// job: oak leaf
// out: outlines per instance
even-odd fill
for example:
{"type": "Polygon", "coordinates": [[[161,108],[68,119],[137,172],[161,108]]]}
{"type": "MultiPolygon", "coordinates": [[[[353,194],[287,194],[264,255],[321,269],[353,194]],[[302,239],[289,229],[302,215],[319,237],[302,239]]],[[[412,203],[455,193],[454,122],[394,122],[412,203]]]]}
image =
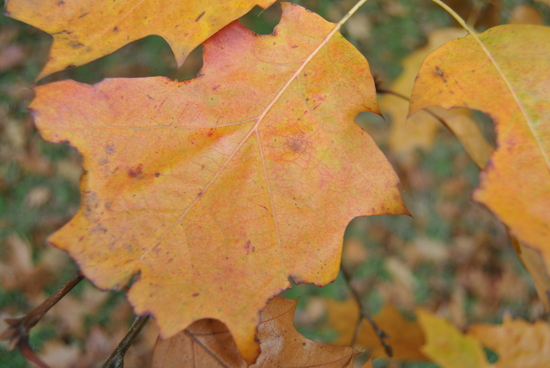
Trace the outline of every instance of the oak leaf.
{"type": "Polygon", "coordinates": [[[46,0],[8,0],[6,6],[6,15],[34,26],[52,35],[54,39],[48,62],[37,79],[69,67],[79,66],[111,53],[131,42],[150,35],[158,35],[166,40],[174,52],[178,65],[181,65],[190,52],[224,26],[245,14],[256,5],[267,9],[275,0],[231,0],[219,1],[213,0],[191,1],[152,0],[112,1],[108,0],[82,1],[46,0]]]}
{"type": "MultiPolygon", "coordinates": [[[[373,318],[377,325],[389,336],[386,340],[393,350],[393,359],[404,360],[428,360],[421,350],[425,340],[422,330],[416,321],[410,321],[406,320],[397,308],[390,304],[386,304],[380,312],[376,314],[373,318]]],[[[339,333],[339,338],[332,342],[336,345],[349,345],[353,338],[355,328],[359,315],[359,309],[356,302],[351,298],[343,302],[328,299],[327,301],[328,319],[329,325],[339,333]]],[[[372,358],[387,357],[385,350],[380,341],[380,339],[368,321],[363,320],[357,339],[357,345],[370,350],[372,358]]]]}
{"type": "MultiPolygon", "coordinates": [[[[339,368],[347,366],[352,358],[358,353],[350,347],[337,347],[319,343],[306,338],[297,331],[292,323],[298,299],[291,300],[279,297],[275,297],[270,301],[265,309],[261,312],[260,323],[258,327],[258,339],[260,343],[261,353],[252,368],[269,367],[316,367],[339,368]]],[[[167,340],[159,340],[155,348],[153,363],[153,368],[177,367],[247,367],[246,362],[241,357],[228,329],[220,322],[216,320],[201,320],[193,323],[190,327],[167,340]]]]}
{"type": "Polygon", "coordinates": [[[462,334],[459,330],[444,319],[436,316],[425,310],[419,309],[416,312],[419,324],[423,331],[426,339],[426,343],[422,349],[425,355],[432,361],[438,364],[443,368],[490,368],[480,343],[472,337],[462,334]]]}
{"type": "Polygon", "coordinates": [[[541,253],[547,269],[550,264],[550,186],[550,42],[550,28],[531,25],[506,25],[493,28],[481,34],[451,41],[430,55],[425,61],[416,80],[411,99],[411,113],[432,105],[439,105],[445,108],[464,107],[483,111],[493,119],[498,135],[498,148],[492,155],[490,161],[481,174],[481,183],[474,193],[473,198],[486,206],[500,218],[521,243],[541,253]]]}
{"type": "Polygon", "coordinates": [[[517,367],[528,368],[537,368],[547,367],[550,360],[550,326],[547,322],[541,321],[530,323],[520,319],[512,320],[509,316],[505,316],[502,325],[476,324],[469,327],[468,334],[479,340],[482,344],[497,353],[499,358],[495,364],[495,368],[513,368],[517,367]]]}
{"type": "MultiPolygon", "coordinates": [[[[439,107],[430,107],[429,110],[433,113],[437,113],[445,124],[460,141],[467,152],[480,169],[483,169],[489,160],[494,148],[487,141],[474,121],[456,112],[463,109],[458,109],[446,110],[439,107]]],[[[517,240],[515,236],[509,233],[510,240],[518,256],[532,277],[537,292],[544,305],[546,310],[550,310],[550,278],[547,273],[545,264],[541,257],[539,252],[523,244],[517,240]]],[[[532,13],[527,12],[527,14],[522,13],[515,17],[515,23],[522,23],[529,24],[533,21],[532,17],[526,17],[532,13]]],[[[515,9],[527,6],[521,5],[515,9]]]]}
{"type": "Polygon", "coordinates": [[[260,311],[271,297],[290,286],[289,277],[296,282],[325,285],[337,277],[344,228],[356,216],[408,213],[397,190],[398,177],[371,138],[352,121],[360,111],[377,112],[375,89],[366,59],[339,34],[328,36],[335,26],[298,6],[283,4],[283,16],[273,35],[257,36],[235,21],[204,43],[204,66],[199,77],[182,83],[163,78],[106,80],[93,86],[67,81],[36,87],[36,98],[30,107],[43,138],[53,142],[67,141],[82,153],[85,172],[81,180],[82,204],[74,219],[48,239],[50,243],[69,252],[89,279],[102,289],[122,288],[135,273],[140,275],[127,294],[137,314],[152,313],[165,339],[200,319],[214,317],[227,325],[245,359],[252,363],[259,350],[254,338],[260,311]]]}

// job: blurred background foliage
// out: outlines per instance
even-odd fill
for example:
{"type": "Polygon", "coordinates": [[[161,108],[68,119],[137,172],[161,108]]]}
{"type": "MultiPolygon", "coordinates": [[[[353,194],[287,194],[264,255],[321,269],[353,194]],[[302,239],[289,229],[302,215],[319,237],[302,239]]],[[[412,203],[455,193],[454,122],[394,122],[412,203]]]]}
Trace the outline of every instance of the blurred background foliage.
{"type": "MultiPolygon", "coordinates": [[[[401,180],[402,195],[413,217],[383,216],[354,219],[346,231],[343,263],[354,273],[353,285],[370,311],[376,313],[385,304],[392,304],[408,315],[421,306],[446,317],[459,328],[478,321],[499,322],[505,312],[531,320],[542,316],[543,308],[536,295],[532,282],[514,253],[502,224],[484,208],[470,201],[469,196],[477,184],[479,171],[452,134],[442,127],[437,134],[433,149],[415,152],[413,160],[399,161],[388,148],[391,121],[371,114],[358,116],[357,123],[370,133],[392,163],[401,180]]],[[[33,97],[32,86],[67,79],[94,84],[105,78],[163,76],[180,80],[194,78],[202,65],[201,47],[192,53],[182,68],[178,69],[168,44],[159,36],[150,36],[132,43],[110,55],[83,66],[53,74],[35,83],[35,79],[47,59],[52,37],[41,31],[2,15],[0,21],[0,318],[22,315],[40,303],[73,275],[78,268],[64,253],[47,245],[46,238],[70,219],[78,209],[80,198],[78,186],[81,170],[79,153],[67,145],[45,143],[34,128],[32,117],[27,108],[33,97]]],[[[124,292],[101,292],[85,281],[63,300],[32,330],[31,345],[54,367],[99,367],[124,334],[133,317],[131,309],[124,297],[124,292]]],[[[400,60],[427,43],[427,35],[435,30],[456,25],[451,17],[429,0],[371,0],[343,27],[343,33],[368,59],[373,73],[386,89],[402,71],[400,60]]],[[[301,297],[295,320],[298,330],[311,339],[326,342],[338,337],[338,333],[327,321],[327,299],[345,300],[350,294],[341,276],[332,284],[322,288],[309,285],[297,285],[282,294],[286,297],[301,297]]],[[[463,18],[473,20],[480,31],[509,21],[517,5],[530,5],[549,25],[550,7],[542,2],[525,0],[483,1],[447,0],[463,18]]],[[[157,333],[151,322],[126,357],[127,367],[148,367],[157,333]]],[[[280,18],[280,5],[276,4],[268,10],[256,8],[240,20],[247,27],[260,34],[270,34],[280,18]]],[[[303,0],[296,2],[335,23],[356,3],[349,0],[303,0]]],[[[6,342],[0,345],[0,367],[16,368],[28,366],[17,350],[8,352],[6,342]]],[[[378,359],[374,367],[436,367],[432,363],[414,362],[402,363],[378,359]]],[[[479,121],[487,137],[494,139],[491,122],[479,114],[479,121]]],[[[0,331],[6,327],[0,321],[0,331]]]]}

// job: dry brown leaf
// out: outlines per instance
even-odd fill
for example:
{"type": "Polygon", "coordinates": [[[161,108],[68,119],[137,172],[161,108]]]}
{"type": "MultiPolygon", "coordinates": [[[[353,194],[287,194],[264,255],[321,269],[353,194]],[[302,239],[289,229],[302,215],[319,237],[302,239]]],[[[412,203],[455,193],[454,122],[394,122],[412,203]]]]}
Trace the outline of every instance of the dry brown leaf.
{"type": "MultiPolygon", "coordinates": [[[[356,353],[353,348],[329,346],[307,339],[295,330],[293,320],[297,299],[293,300],[275,297],[269,303],[261,314],[261,321],[258,327],[258,339],[260,343],[261,352],[255,364],[251,366],[255,368],[288,367],[345,367],[356,353]]],[[[195,322],[190,327],[167,340],[159,340],[155,349],[152,368],[191,367],[195,368],[206,367],[230,367],[243,368],[248,366],[241,356],[230,333],[224,324],[216,320],[209,319],[195,322]]]]}
{"type": "Polygon", "coordinates": [[[542,17],[540,13],[534,8],[526,4],[522,4],[515,7],[512,11],[509,21],[510,24],[537,24],[542,25],[543,23],[542,17]]]}
{"type": "Polygon", "coordinates": [[[27,55],[26,51],[22,45],[14,43],[0,50],[0,72],[3,72],[11,68],[18,66],[24,62],[27,55]]]}
{"type": "Polygon", "coordinates": [[[248,366],[241,356],[229,331],[225,325],[218,320],[208,319],[204,319],[195,322],[185,330],[179,333],[171,338],[164,340],[159,339],[156,345],[153,358],[153,368],[186,367],[228,367],[243,368],[248,366]]]}

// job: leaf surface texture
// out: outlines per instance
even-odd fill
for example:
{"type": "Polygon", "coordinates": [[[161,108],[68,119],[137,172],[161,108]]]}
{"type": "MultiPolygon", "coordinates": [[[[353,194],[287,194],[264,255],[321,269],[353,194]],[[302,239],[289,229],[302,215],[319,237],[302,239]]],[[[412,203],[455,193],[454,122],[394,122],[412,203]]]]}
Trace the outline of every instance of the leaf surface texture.
{"type": "Polygon", "coordinates": [[[337,277],[344,229],[355,216],[408,213],[397,190],[398,177],[371,138],[352,121],[360,111],[377,112],[374,84],[365,58],[339,34],[325,40],[334,25],[298,6],[283,5],[283,17],[274,35],[257,36],[235,21],[204,44],[204,66],[200,77],[183,83],[160,78],[106,80],[93,86],[65,81],[38,87],[31,107],[43,138],[53,142],[69,141],[83,155],[85,174],[81,180],[82,204],[75,217],[48,240],[54,245],[69,252],[89,279],[102,289],[122,288],[134,274],[139,274],[128,295],[138,314],[153,313],[163,337],[170,337],[201,318],[217,318],[228,326],[241,352],[250,363],[259,353],[254,337],[260,311],[268,299],[290,286],[289,277],[300,283],[328,284],[337,277]]]}
{"type": "Polygon", "coordinates": [[[181,65],[190,52],[224,26],[245,14],[256,5],[267,9],[275,0],[226,0],[222,1],[210,0],[197,1],[167,0],[128,0],[122,1],[100,0],[10,0],[6,6],[7,15],[36,27],[52,35],[54,39],[48,62],[37,79],[69,67],[79,66],[111,53],[131,42],[150,35],[158,35],[166,40],[174,52],[178,65],[181,65]]]}

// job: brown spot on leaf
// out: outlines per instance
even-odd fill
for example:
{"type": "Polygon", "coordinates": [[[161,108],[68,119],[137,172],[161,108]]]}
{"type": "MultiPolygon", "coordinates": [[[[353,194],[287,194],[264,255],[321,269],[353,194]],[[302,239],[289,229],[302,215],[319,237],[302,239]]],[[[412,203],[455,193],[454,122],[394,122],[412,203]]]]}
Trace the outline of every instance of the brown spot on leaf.
{"type": "Polygon", "coordinates": [[[300,137],[295,137],[297,138],[292,138],[288,140],[287,139],[286,146],[291,150],[294,152],[299,153],[303,153],[306,151],[306,147],[307,143],[305,140],[300,137]]]}
{"type": "Polygon", "coordinates": [[[99,206],[99,201],[97,193],[96,193],[92,191],[86,191],[84,194],[84,213],[85,217],[90,218],[95,209],[99,206]]]}
{"type": "Polygon", "coordinates": [[[71,48],[76,49],[80,48],[85,46],[85,45],[77,41],[71,41],[69,42],[68,43],[68,44],[71,48]]]}
{"type": "Polygon", "coordinates": [[[195,297],[199,296],[201,294],[197,293],[193,293],[192,296],[195,297]]]}
{"type": "Polygon", "coordinates": [[[104,146],[104,150],[107,155],[111,155],[116,152],[116,148],[113,143],[109,143],[104,146]]]}
{"type": "Polygon", "coordinates": [[[130,168],[128,171],[128,176],[134,178],[141,176],[142,176],[142,164],[139,164],[137,168],[133,169],[134,168],[130,168]]]}
{"type": "Polygon", "coordinates": [[[448,82],[447,81],[447,78],[444,72],[437,66],[435,68],[437,74],[440,76],[444,83],[448,82]]]}
{"type": "Polygon", "coordinates": [[[255,247],[251,247],[251,241],[249,240],[248,239],[244,246],[244,248],[246,252],[247,255],[255,251],[255,247]]]}
{"type": "Polygon", "coordinates": [[[116,33],[119,32],[119,28],[118,27],[114,27],[112,31],[116,33]]]}

